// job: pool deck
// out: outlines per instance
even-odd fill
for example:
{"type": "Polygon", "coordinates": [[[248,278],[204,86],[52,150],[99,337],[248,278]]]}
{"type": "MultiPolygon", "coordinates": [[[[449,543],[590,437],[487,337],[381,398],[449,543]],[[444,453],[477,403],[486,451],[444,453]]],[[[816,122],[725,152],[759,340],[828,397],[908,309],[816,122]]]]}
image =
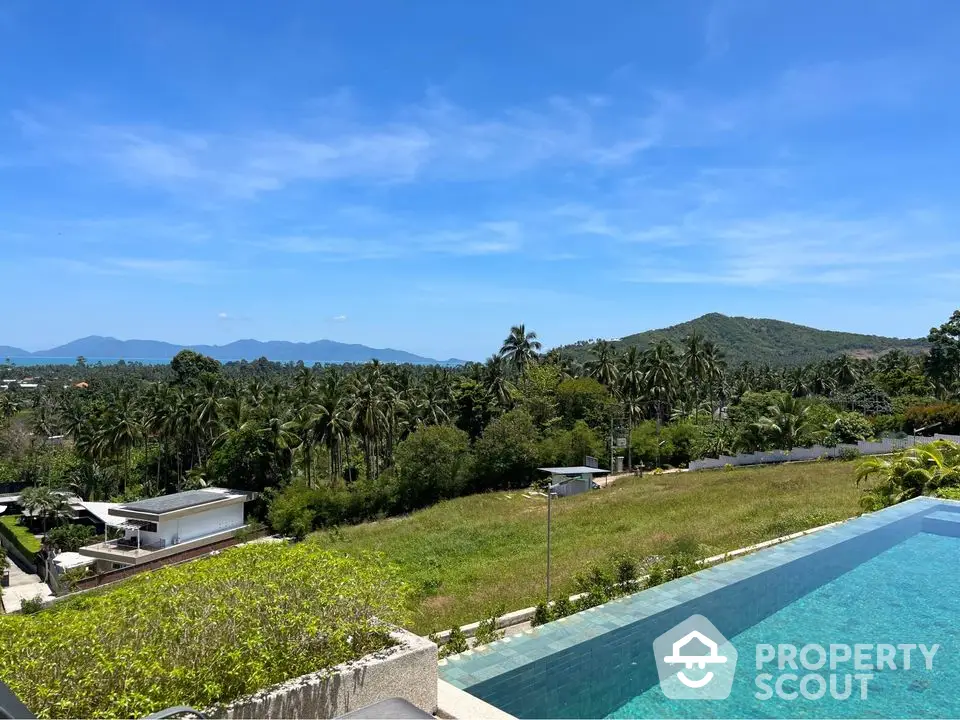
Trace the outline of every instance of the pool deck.
{"type": "Polygon", "coordinates": [[[691,575],[610,602],[440,661],[439,673],[442,679],[457,688],[468,690],[473,686],[513,671],[557,653],[726,587],[835,546],[857,537],[913,517],[930,517],[929,522],[949,522],[954,519],[937,516],[960,514],[960,501],[921,497],[879,511],[854,518],[836,526],[699,571],[691,575]]]}

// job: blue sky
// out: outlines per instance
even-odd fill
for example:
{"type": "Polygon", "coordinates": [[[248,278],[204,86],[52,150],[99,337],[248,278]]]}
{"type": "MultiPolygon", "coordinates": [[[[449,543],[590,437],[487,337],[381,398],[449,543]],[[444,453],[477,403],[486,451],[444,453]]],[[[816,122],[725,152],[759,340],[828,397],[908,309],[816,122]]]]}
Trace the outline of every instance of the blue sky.
{"type": "Polygon", "coordinates": [[[402,348],[430,356],[481,359],[496,349],[512,323],[525,322],[550,346],[586,338],[619,336],[717,311],[855,331],[914,336],[943,321],[958,303],[960,6],[952,0],[922,2],[703,0],[403,2],[117,2],[49,3],[9,0],[0,5],[0,262],[6,301],[0,342],[37,350],[89,334],[195,343],[243,338],[341,341],[402,348]]]}

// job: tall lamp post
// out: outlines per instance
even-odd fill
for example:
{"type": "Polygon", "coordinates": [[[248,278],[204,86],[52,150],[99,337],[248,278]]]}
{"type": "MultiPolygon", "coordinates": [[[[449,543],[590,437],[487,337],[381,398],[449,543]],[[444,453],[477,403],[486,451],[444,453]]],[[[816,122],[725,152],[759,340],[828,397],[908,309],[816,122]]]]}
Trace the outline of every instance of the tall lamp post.
{"type": "Polygon", "coordinates": [[[547,492],[548,501],[547,524],[547,559],[546,582],[546,600],[549,604],[551,595],[551,528],[552,506],[552,498],[554,494],[552,482],[548,485],[547,492]]]}

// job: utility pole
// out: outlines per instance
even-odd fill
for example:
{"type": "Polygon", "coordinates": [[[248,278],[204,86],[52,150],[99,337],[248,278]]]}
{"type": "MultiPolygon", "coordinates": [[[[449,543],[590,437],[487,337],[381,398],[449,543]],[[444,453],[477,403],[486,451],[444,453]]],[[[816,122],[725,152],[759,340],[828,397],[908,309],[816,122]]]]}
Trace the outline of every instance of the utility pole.
{"type": "Polygon", "coordinates": [[[614,448],[615,444],[614,435],[614,419],[613,410],[611,410],[610,429],[610,472],[613,473],[614,471],[614,448]]]}

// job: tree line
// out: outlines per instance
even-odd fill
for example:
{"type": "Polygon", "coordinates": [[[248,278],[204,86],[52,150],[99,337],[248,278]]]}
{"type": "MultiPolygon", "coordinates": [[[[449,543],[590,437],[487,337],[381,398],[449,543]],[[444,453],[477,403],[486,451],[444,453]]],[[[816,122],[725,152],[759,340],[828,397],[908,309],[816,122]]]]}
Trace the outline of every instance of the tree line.
{"type": "Polygon", "coordinates": [[[512,328],[498,351],[484,362],[457,367],[368,364],[308,367],[300,363],[221,363],[185,349],[165,367],[132,364],[16,369],[43,377],[42,389],[0,392],[0,482],[66,487],[90,500],[132,499],[216,484],[261,492],[278,507],[300,493],[288,515],[309,526],[401,512],[462,493],[529,485],[539,464],[579,464],[590,454],[609,467],[612,455],[623,455],[626,466],[682,464],[696,457],[823,442],[847,442],[939,422],[942,432],[960,431],[955,403],[960,389],[960,311],[930,333],[931,351],[925,357],[894,351],[866,361],[848,356],[787,369],[745,363],[729,368],[720,346],[693,334],[677,346],[664,340],[644,350],[632,347],[618,353],[608,341],[595,342],[583,364],[556,349],[544,352],[537,334],[521,324],[512,328]]]}

